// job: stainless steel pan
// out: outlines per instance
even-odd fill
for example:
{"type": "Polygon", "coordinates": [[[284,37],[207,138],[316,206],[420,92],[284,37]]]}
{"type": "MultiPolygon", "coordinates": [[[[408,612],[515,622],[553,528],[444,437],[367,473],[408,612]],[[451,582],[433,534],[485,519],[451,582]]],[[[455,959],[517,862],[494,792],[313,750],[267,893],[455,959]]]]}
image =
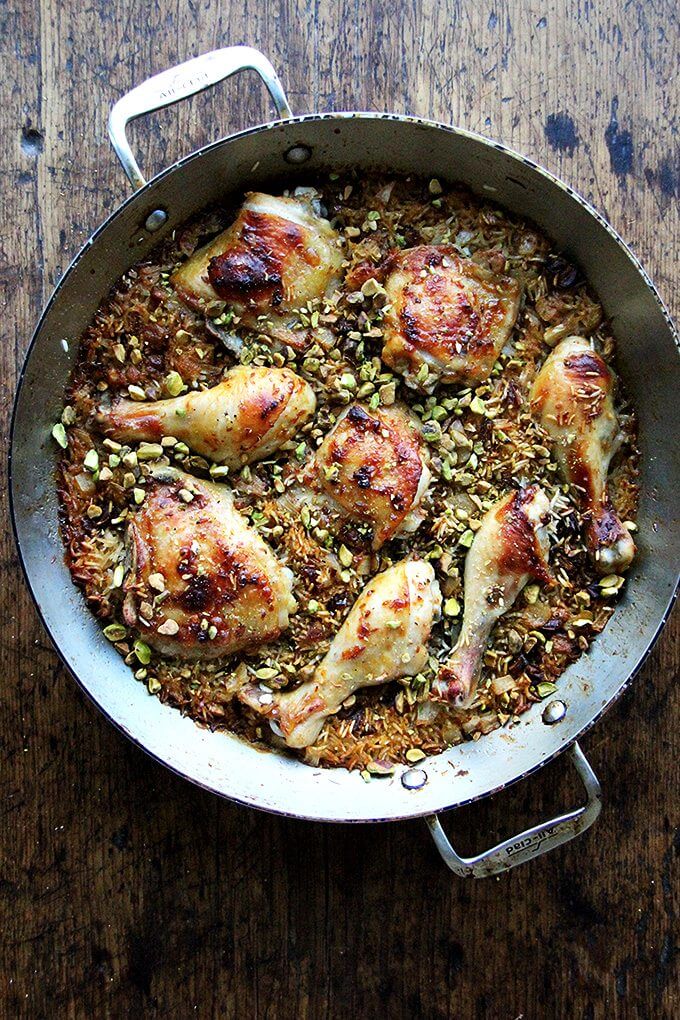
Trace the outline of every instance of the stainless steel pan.
{"type": "Polygon", "coordinates": [[[571,189],[527,159],[494,142],[465,131],[404,116],[363,113],[292,116],[281,85],[267,59],[252,49],[237,46],[207,54],[150,79],[121,99],[110,114],[110,138],[135,191],[87,241],[50,299],[31,342],[16,398],[10,456],[12,514],[22,564],[40,616],[62,658],[84,690],[112,722],[156,759],[199,785],[245,805],[310,819],[349,822],[426,818],[444,860],[457,874],[481,876],[504,870],[572,838],[595,820],[599,811],[599,785],[576,742],[631,681],[665,622],[676,590],[679,538],[676,526],[677,488],[679,363],[677,335],[652,283],[613,229],[571,189]],[[639,413],[642,456],[639,550],[622,604],[590,653],[573,665],[561,679],[557,700],[531,709],[513,731],[498,730],[478,742],[464,744],[394,776],[367,784],[355,773],[315,769],[273,753],[263,753],[229,735],[208,733],[146,693],[102,635],[64,565],[53,479],[46,467],[53,459],[50,429],[60,411],[62,393],[76,353],[77,340],[115,280],[173,229],[208,204],[294,173],[297,166],[315,170],[351,167],[409,172],[459,182],[536,222],[584,271],[598,292],[619,340],[619,368],[639,413]],[[257,71],[273,98],[280,119],[220,140],[183,159],[146,183],[124,136],[128,120],[177,101],[245,68],[257,71]],[[455,854],[440,825],[438,813],[502,789],[569,748],[586,790],[586,806],[536,827],[469,861],[455,854]]]}

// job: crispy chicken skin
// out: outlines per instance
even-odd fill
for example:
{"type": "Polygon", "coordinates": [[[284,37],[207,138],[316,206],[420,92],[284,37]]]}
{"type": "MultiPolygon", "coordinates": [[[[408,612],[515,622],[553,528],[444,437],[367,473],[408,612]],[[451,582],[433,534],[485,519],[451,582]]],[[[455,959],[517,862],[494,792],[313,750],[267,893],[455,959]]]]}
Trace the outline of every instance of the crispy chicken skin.
{"type": "Polygon", "coordinates": [[[547,523],[550,503],[543,490],[534,484],[522,489],[513,491],[493,506],[485,515],[466,558],[464,578],[464,613],[460,635],[449,659],[439,672],[432,691],[433,699],[450,702],[459,707],[466,707],[474,696],[487,643],[496,621],[510,609],[521,591],[530,580],[549,581],[547,523]]]}
{"type": "Polygon", "coordinates": [[[234,507],[229,487],[206,482],[171,468],[159,468],[150,480],[145,500],[128,525],[127,539],[131,568],[126,584],[124,615],[127,624],[138,629],[143,640],[161,653],[192,659],[210,659],[275,639],[288,625],[288,617],[295,607],[292,591],[292,573],[281,565],[270,548],[234,507]]]}
{"type": "Polygon", "coordinates": [[[399,403],[373,411],[358,403],[350,406],[341,416],[326,437],[302,475],[302,485],[328,503],[341,518],[370,526],[373,533],[372,545],[375,550],[398,533],[416,530],[423,518],[418,508],[431,477],[418,421],[404,405],[399,403]]]}
{"type": "Polygon", "coordinates": [[[322,298],[338,280],[343,257],[338,235],[327,220],[315,214],[308,198],[276,197],[260,193],[249,193],[234,223],[191,257],[173,274],[171,281],[179,297],[191,306],[200,308],[216,299],[226,301],[240,317],[242,324],[255,329],[297,349],[303,349],[309,338],[308,330],[294,328],[297,321],[294,312],[311,300],[322,298]]]}
{"type": "Polygon", "coordinates": [[[156,441],[167,435],[183,441],[197,453],[231,468],[266,458],[293,436],[315,411],[316,399],[311,387],[299,376],[289,369],[237,366],[228,371],[218,385],[206,390],[189,392],[176,398],[152,402],[119,400],[107,409],[100,409],[97,421],[106,435],[125,442],[141,440],[156,441]]]}
{"type": "Polygon", "coordinates": [[[432,624],[439,612],[442,597],[430,563],[415,560],[400,562],[374,577],[361,594],[335,636],[328,652],[310,681],[292,691],[264,695],[260,688],[251,686],[242,690],[239,696],[246,704],[269,717],[276,725],[289,747],[302,748],[314,743],[320,733],[326,718],[335,713],[354,691],[418,673],[427,662],[427,645],[432,624]]]}
{"type": "Polygon", "coordinates": [[[403,374],[408,385],[431,393],[439,382],[476,385],[488,377],[501,350],[508,339],[518,314],[521,292],[520,284],[510,276],[499,276],[468,258],[459,257],[452,245],[424,245],[391,253],[382,269],[389,303],[385,314],[383,360],[396,371],[403,374]]]}
{"type": "Polygon", "coordinates": [[[534,415],[552,439],[556,459],[567,482],[577,490],[584,512],[586,541],[597,571],[605,575],[627,569],[636,553],[633,539],[614,511],[607,490],[607,477],[611,460],[621,442],[621,434],[613,403],[614,378],[604,361],[584,338],[572,336],[564,339],[550,354],[534,381],[531,393],[531,406],[534,415]]]}

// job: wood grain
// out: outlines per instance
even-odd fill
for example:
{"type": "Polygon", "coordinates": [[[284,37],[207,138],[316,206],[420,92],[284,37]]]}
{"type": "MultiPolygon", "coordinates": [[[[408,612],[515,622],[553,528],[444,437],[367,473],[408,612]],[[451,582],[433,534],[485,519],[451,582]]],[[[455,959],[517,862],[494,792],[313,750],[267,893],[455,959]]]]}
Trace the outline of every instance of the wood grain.
{"type": "MultiPolygon", "coordinates": [[[[584,743],[606,792],[602,819],[581,840],[497,881],[464,883],[444,870],[421,824],[325,827],[265,816],[221,802],[174,777],[131,746],[95,713],[60,667],[32,611],[7,528],[0,553],[1,752],[3,765],[1,1014],[5,1017],[84,1017],[431,1018],[678,1017],[678,858],[677,615],[631,691],[584,743]]],[[[221,44],[247,42],[264,50],[279,69],[295,111],[357,108],[404,111],[454,123],[493,136],[537,159],[583,192],[631,242],[677,317],[680,172],[677,102],[678,10],[672,0],[406,1],[400,5],[352,0],[241,0],[237,2],[21,0],[0,6],[4,74],[0,286],[5,336],[0,351],[1,426],[6,437],[16,373],[40,307],[80,244],[127,192],[106,140],[105,119],[110,102],[150,73],[221,44]]],[[[268,117],[267,100],[251,80],[233,81],[134,127],[143,167],[150,173],[204,141],[268,117]]],[[[578,794],[563,762],[557,762],[518,788],[456,814],[447,824],[468,851],[559,808],[578,794]]]]}

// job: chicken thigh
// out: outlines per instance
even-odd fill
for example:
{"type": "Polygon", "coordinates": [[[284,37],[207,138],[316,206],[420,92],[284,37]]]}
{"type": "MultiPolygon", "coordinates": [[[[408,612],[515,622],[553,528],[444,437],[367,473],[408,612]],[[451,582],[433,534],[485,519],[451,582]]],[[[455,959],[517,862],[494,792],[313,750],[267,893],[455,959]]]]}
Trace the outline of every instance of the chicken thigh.
{"type": "Polygon", "coordinates": [[[597,570],[604,575],[626,570],[636,553],[633,539],[613,509],[607,490],[607,477],[611,460],[622,439],[613,403],[614,378],[604,361],[584,338],[573,336],[564,339],[550,354],[534,381],[531,393],[531,410],[553,441],[556,459],[567,482],[577,490],[584,510],[586,542],[597,570]]]}
{"type": "Polygon", "coordinates": [[[383,325],[385,340],[382,356],[385,362],[404,376],[408,385],[431,393],[439,382],[476,385],[488,377],[501,350],[509,337],[518,313],[521,291],[519,283],[510,276],[499,276],[468,258],[461,258],[451,245],[425,245],[392,253],[384,266],[386,291],[388,299],[383,325]]]}
{"type": "Polygon", "coordinates": [[[360,404],[353,404],[342,414],[302,473],[301,487],[291,492],[290,498],[307,503],[310,490],[319,503],[329,508],[332,517],[366,526],[371,530],[372,546],[375,550],[396,534],[416,530],[423,518],[419,506],[431,478],[427,462],[427,456],[418,421],[404,405],[397,404],[371,412],[360,404]]]}
{"type": "Polygon", "coordinates": [[[210,389],[190,392],[176,398],[152,402],[119,400],[106,410],[101,409],[97,420],[106,434],[120,441],[142,440],[156,441],[165,436],[172,436],[183,441],[197,453],[231,468],[266,458],[293,436],[315,411],[316,399],[311,387],[290,369],[237,366],[226,373],[222,381],[210,389]]]}
{"type": "Polygon", "coordinates": [[[180,298],[192,307],[201,308],[216,300],[226,301],[240,318],[242,324],[299,349],[304,348],[309,338],[309,332],[301,327],[296,311],[311,300],[323,298],[338,281],[343,258],[338,235],[327,220],[316,214],[309,196],[288,198],[256,193],[249,193],[234,223],[188,259],[172,276],[171,281],[180,298]]]}
{"type": "Polygon", "coordinates": [[[235,508],[229,487],[200,480],[172,468],[158,468],[150,478],[146,498],[128,525],[127,540],[131,566],[125,587],[124,617],[128,625],[137,628],[146,643],[166,655],[206,659],[224,655],[274,639],[288,626],[288,615],[296,608],[292,593],[293,573],[281,565],[272,551],[235,508]]]}
{"type": "Polygon", "coordinates": [[[543,490],[535,484],[512,492],[494,505],[485,515],[466,558],[464,577],[464,613],[460,635],[449,659],[441,668],[433,687],[433,699],[451,702],[460,707],[466,707],[474,695],[489,637],[498,619],[509,610],[529,580],[549,581],[547,523],[550,503],[543,490]]]}
{"type": "Polygon", "coordinates": [[[334,638],[327,654],[318,667],[312,680],[289,692],[264,693],[255,685],[242,690],[238,697],[274,722],[290,747],[301,748],[313,744],[319,735],[326,718],[338,711],[344,701],[356,690],[418,673],[428,660],[427,644],[432,624],[439,612],[442,597],[430,563],[415,560],[401,562],[374,577],[361,594],[334,638]]]}

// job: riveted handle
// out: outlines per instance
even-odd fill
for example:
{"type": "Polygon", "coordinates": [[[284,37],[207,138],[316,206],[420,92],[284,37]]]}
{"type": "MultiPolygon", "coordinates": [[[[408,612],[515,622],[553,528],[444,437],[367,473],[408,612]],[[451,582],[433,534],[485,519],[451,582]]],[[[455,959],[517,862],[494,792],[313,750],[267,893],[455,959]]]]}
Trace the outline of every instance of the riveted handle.
{"type": "Polygon", "coordinates": [[[599,782],[578,744],[574,743],[570,750],[571,759],[584,785],[587,799],[584,806],[531,828],[474,857],[464,858],[455,852],[442,827],[439,816],[430,816],[426,820],[440,855],[451,871],[462,877],[481,878],[499,874],[545,853],[571,840],[590,827],[597,818],[601,809],[601,790],[599,782]]]}
{"type": "Polygon", "coordinates": [[[110,112],[108,127],[111,143],[133,188],[138,191],[146,182],[135,159],[126,136],[127,124],[138,117],[178,102],[211,86],[240,71],[252,69],[257,72],[269,91],[280,119],[286,119],[292,116],[283,87],[271,64],[263,54],[248,46],[233,46],[206,53],[151,77],[119,99],[110,112]]]}

